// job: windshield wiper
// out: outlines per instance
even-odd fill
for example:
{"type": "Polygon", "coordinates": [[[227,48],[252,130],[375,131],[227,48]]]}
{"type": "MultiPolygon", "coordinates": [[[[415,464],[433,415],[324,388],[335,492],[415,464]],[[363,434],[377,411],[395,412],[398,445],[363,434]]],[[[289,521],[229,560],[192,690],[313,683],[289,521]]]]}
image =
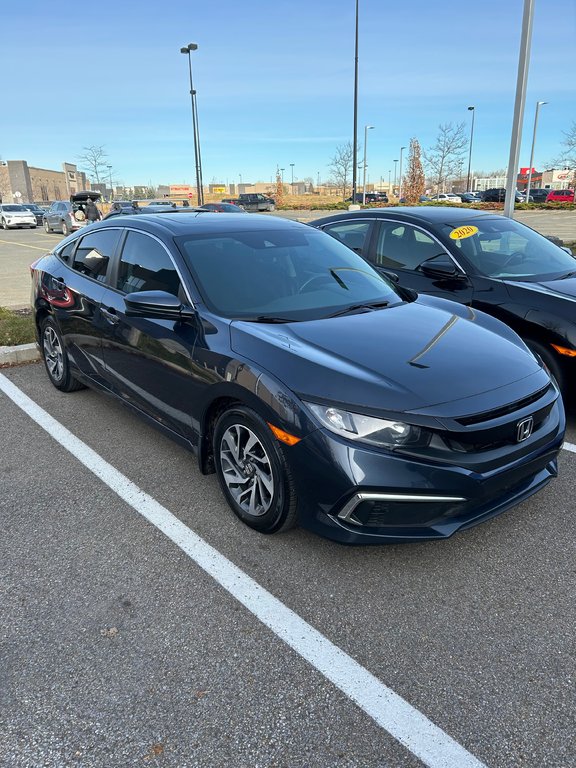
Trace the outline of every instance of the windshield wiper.
{"type": "Polygon", "coordinates": [[[281,323],[296,322],[294,319],[279,317],[263,315],[252,317],[248,317],[236,318],[245,322],[266,323],[281,323]]]}
{"type": "Polygon", "coordinates": [[[339,316],[347,314],[347,313],[362,310],[372,311],[378,309],[386,307],[389,305],[389,301],[380,301],[376,302],[371,302],[361,303],[350,305],[334,313],[329,315],[330,318],[339,316]]]}
{"type": "Polygon", "coordinates": [[[561,277],[560,279],[565,279],[570,278],[576,275],[576,271],[571,271],[561,277]]]}

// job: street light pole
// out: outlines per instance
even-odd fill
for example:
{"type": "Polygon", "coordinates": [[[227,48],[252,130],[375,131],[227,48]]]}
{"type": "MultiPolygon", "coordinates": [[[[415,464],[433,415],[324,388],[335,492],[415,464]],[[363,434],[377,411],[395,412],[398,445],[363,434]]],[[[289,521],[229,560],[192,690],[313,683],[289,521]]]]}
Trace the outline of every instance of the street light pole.
{"type": "Polygon", "coordinates": [[[467,182],[466,191],[471,193],[470,182],[471,166],[472,148],[474,128],[475,108],[474,106],[469,106],[467,110],[472,112],[472,117],[471,130],[469,150],[469,157],[467,178],[467,182]]]}
{"type": "Polygon", "coordinates": [[[509,160],[507,172],[506,193],[504,208],[504,216],[512,218],[514,209],[515,193],[517,182],[518,163],[522,134],[522,128],[530,55],[534,7],[534,0],[524,0],[524,6],[521,37],[515,102],[509,160]]]}
{"type": "Polygon", "coordinates": [[[359,2],[356,0],[355,7],[355,57],[354,80],[354,96],[353,139],[353,153],[352,166],[353,170],[352,187],[352,199],[355,203],[357,190],[357,124],[358,90],[358,8],[359,2]]]}
{"type": "Polygon", "coordinates": [[[283,187],[283,174],[285,170],[285,168],[280,168],[281,176],[281,181],[283,187]]]}
{"type": "Polygon", "coordinates": [[[401,147],[400,152],[400,156],[399,177],[399,202],[402,197],[402,160],[403,150],[407,148],[405,147],[401,147]]]}
{"type": "MultiPolygon", "coordinates": [[[[366,125],[365,128],[364,147],[363,170],[363,188],[362,203],[365,204],[366,188],[366,179],[367,157],[367,140],[368,130],[373,129],[375,126],[366,125]]],[[[356,202],[355,198],[353,198],[353,202],[356,202]]]]}
{"type": "Polygon", "coordinates": [[[202,176],[201,159],[197,112],[196,93],[193,87],[193,83],[191,59],[191,51],[198,50],[198,45],[194,43],[189,43],[188,46],[180,48],[180,53],[188,55],[189,70],[190,90],[192,113],[193,132],[195,161],[195,168],[198,206],[204,203],[202,176]]]}
{"type": "Polygon", "coordinates": [[[108,170],[109,172],[110,188],[111,192],[110,197],[110,202],[112,202],[113,197],[113,193],[112,172],[112,165],[107,165],[108,170]]]}
{"type": "Polygon", "coordinates": [[[396,188],[397,180],[397,167],[398,159],[396,159],[393,161],[395,165],[394,170],[394,178],[393,193],[396,188]]]}
{"type": "Polygon", "coordinates": [[[526,190],[526,202],[529,202],[529,197],[531,186],[532,173],[532,169],[534,158],[534,154],[536,135],[538,119],[539,110],[540,106],[549,103],[545,101],[537,101],[536,107],[532,141],[529,172],[527,185],[526,190]]]}
{"type": "Polygon", "coordinates": [[[293,188],[294,180],[294,163],[290,163],[291,169],[291,193],[293,196],[294,192],[293,188]]]}

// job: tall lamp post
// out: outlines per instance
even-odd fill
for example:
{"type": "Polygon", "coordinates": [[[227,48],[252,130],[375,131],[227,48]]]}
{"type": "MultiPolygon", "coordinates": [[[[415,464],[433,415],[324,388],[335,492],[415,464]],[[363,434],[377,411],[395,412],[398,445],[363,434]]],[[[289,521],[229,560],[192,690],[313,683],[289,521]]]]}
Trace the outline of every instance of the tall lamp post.
{"type": "Polygon", "coordinates": [[[110,202],[112,202],[113,197],[113,193],[112,172],[112,165],[107,165],[108,170],[109,172],[110,188],[111,192],[110,197],[110,202]]]}
{"type": "Polygon", "coordinates": [[[366,125],[365,128],[364,147],[363,170],[363,186],[362,203],[365,204],[366,188],[366,179],[367,157],[367,142],[368,130],[373,129],[375,126],[366,125]]]}
{"type": "Polygon", "coordinates": [[[467,182],[466,191],[471,192],[470,182],[471,170],[472,145],[473,141],[474,126],[475,110],[475,106],[469,106],[467,110],[472,112],[471,130],[469,148],[469,157],[467,178],[467,182]]]}
{"type": "Polygon", "coordinates": [[[398,159],[396,159],[393,161],[395,165],[394,170],[394,178],[393,193],[396,188],[397,182],[397,167],[398,159]]]}
{"type": "Polygon", "coordinates": [[[291,193],[293,196],[294,192],[293,188],[294,180],[294,163],[290,163],[291,169],[291,193]]]}
{"type": "Polygon", "coordinates": [[[389,170],[388,173],[389,177],[388,182],[388,194],[392,193],[391,192],[391,170],[389,170]]]}
{"type": "Polygon", "coordinates": [[[280,168],[281,176],[281,181],[283,187],[284,180],[283,173],[284,175],[285,168],[280,168]]]}
{"type": "Polygon", "coordinates": [[[533,163],[534,159],[534,154],[536,135],[538,119],[539,110],[540,106],[547,104],[549,102],[543,101],[537,101],[536,107],[532,141],[529,172],[526,190],[526,202],[529,202],[529,198],[531,186],[532,172],[533,163]]]}
{"type": "Polygon", "coordinates": [[[407,148],[405,147],[401,147],[400,152],[399,178],[399,201],[402,197],[402,160],[403,150],[407,148]]]}
{"type": "Polygon", "coordinates": [[[352,186],[352,199],[355,203],[357,190],[357,117],[358,95],[358,0],[356,0],[355,7],[355,56],[354,79],[354,94],[353,127],[353,154],[352,167],[353,171],[352,186]]]}
{"type": "Polygon", "coordinates": [[[194,43],[189,43],[188,46],[180,48],[180,53],[188,55],[189,70],[190,90],[192,112],[193,134],[194,141],[195,163],[197,194],[198,205],[202,205],[204,202],[202,177],[201,158],[197,111],[196,92],[193,87],[192,69],[190,52],[198,49],[198,45],[194,43]]]}

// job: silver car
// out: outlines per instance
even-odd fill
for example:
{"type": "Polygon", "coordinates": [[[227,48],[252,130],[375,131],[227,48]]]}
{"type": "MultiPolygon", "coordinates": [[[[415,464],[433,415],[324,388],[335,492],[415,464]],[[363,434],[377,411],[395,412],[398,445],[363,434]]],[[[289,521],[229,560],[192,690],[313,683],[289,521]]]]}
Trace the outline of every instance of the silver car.
{"type": "Polygon", "coordinates": [[[48,233],[58,229],[65,236],[82,227],[86,224],[86,218],[81,206],[76,203],[68,201],[55,201],[44,214],[43,219],[44,231],[48,233]]]}
{"type": "Polygon", "coordinates": [[[33,212],[27,209],[23,205],[13,204],[2,204],[0,207],[0,224],[4,230],[11,228],[25,227],[36,228],[36,218],[33,212]]]}

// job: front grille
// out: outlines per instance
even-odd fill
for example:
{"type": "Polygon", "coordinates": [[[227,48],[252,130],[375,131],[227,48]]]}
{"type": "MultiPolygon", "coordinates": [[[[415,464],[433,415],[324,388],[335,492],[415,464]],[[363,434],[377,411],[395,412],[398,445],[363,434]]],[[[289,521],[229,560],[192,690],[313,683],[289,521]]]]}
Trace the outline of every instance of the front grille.
{"type": "Polygon", "coordinates": [[[538,391],[527,397],[496,409],[483,412],[459,419],[455,420],[463,426],[470,426],[499,418],[508,414],[513,413],[531,405],[546,395],[553,386],[551,383],[538,391]]]}

